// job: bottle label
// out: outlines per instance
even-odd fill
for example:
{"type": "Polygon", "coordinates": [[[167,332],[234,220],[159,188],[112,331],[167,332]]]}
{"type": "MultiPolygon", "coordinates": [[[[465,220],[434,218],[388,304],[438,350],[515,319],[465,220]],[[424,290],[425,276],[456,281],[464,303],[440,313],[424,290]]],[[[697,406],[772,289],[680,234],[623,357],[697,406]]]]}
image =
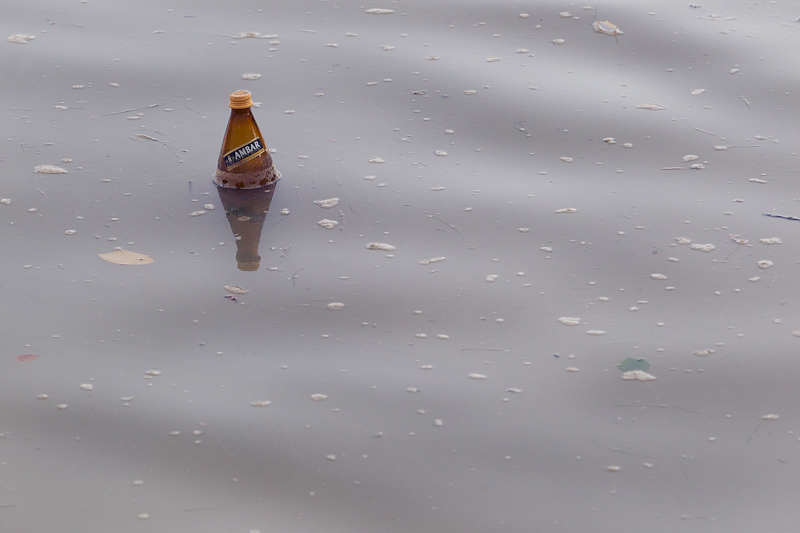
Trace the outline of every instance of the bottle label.
{"type": "Polygon", "coordinates": [[[226,170],[230,170],[258,156],[266,151],[263,141],[259,138],[256,138],[234,149],[223,155],[223,159],[226,166],[226,170]]]}

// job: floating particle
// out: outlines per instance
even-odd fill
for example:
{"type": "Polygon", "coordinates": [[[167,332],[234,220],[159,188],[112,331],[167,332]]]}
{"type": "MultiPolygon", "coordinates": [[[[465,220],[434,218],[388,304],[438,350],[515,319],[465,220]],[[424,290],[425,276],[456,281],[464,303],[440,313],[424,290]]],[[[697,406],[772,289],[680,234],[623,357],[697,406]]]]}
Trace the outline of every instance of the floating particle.
{"type": "Polygon", "coordinates": [[[6,205],[10,205],[11,203],[11,199],[6,198],[2,198],[1,200],[0,198],[0,204],[6,205]]]}
{"type": "Polygon", "coordinates": [[[793,335],[797,337],[800,337],[800,331],[796,330],[797,331],[793,331],[792,334],[793,335]]]}
{"type": "Polygon", "coordinates": [[[454,130],[451,129],[447,129],[446,128],[445,133],[450,135],[454,134],[454,130]]]}
{"type": "Polygon", "coordinates": [[[598,297],[598,300],[604,302],[606,302],[610,300],[608,297],[598,297]]]}
{"type": "Polygon", "coordinates": [[[494,282],[498,277],[498,275],[493,274],[486,276],[486,281],[490,283],[494,282]]]}
{"type": "Polygon", "coordinates": [[[118,88],[120,87],[120,84],[115,82],[112,82],[108,83],[108,85],[113,87],[118,88]]]}
{"type": "Polygon", "coordinates": [[[19,44],[25,44],[29,41],[35,39],[35,35],[23,34],[14,34],[6,38],[8,42],[19,44]]]}
{"type": "Polygon", "coordinates": [[[416,393],[420,390],[414,387],[409,387],[405,389],[407,390],[405,391],[412,393],[416,393]]]}
{"type": "Polygon", "coordinates": [[[691,240],[687,238],[683,237],[679,237],[675,238],[675,240],[678,244],[685,245],[687,245],[691,243],[691,240]]]}
{"type": "Polygon", "coordinates": [[[442,420],[440,419],[435,419],[434,422],[434,426],[438,427],[442,427],[444,424],[442,420]]]}
{"type": "Polygon", "coordinates": [[[135,486],[140,486],[144,484],[144,481],[142,480],[135,480],[131,483],[135,486]]]}
{"type": "Polygon", "coordinates": [[[710,348],[709,349],[699,350],[695,351],[694,354],[695,356],[702,357],[707,356],[711,354],[716,350],[710,348]]]}
{"type": "Polygon", "coordinates": [[[782,242],[780,238],[778,237],[775,237],[771,238],[763,238],[759,239],[761,243],[769,245],[774,244],[781,244],[782,242]]]}
{"type": "Polygon", "coordinates": [[[775,420],[779,419],[779,415],[777,414],[766,414],[761,417],[761,419],[766,420],[775,420]]]}
{"type": "Polygon", "coordinates": [[[693,244],[689,247],[693,250],[696,250],[704,252],[709,252],[715,249],[715,246],[712,244],[693,244]]]}
{"type": "Polygon", "coordinates": [[[49,174],[65,174],[69,172],[65,169],[54,165],[39,165],[34,168],[34,172],[38,173],[49,174]]]}
{"type": "Polygon", "coordinates": [[[285,208],[281,210],[280,214],[284,216],[290,214],[290,210],[287,208],[285,208]]]}
{"type": "Polygon", "coordinates": [[[610,472],[619,472],[621,469],[621,467],[617,465],[611,465],[607,467],[606,470],[610,472]]]}
{"type": "Polygon", "coordinates": [[[739,198],[731,200],[734,202],[741,203],[745,203],[745,200],[743,199],[742,199],[739,198]]]}
{"type": "Polygon", "coordinates": [[[244,294],[250,292],[246,289],[242,288],[238,286],[223,286],[227,291],[232,293],[235,294],[244,294]]]}
{"type": "Polygon", "coordinates": [[[765,180],[760,179],[756,178],[751,178],[747,181],[751,182],[764,184],[768,182],[765,180]]]}
{"type": "Polygon", "coordinates": [[[63,410],[67,408],[68,406],[68,404],[61,403],[63,404],[58,404],[56,407],[61,410],[63,410]]]}
{"type": "Polygon", "coordinates": [[[439,59],[439,57],[435,55],[431,55],[426,57],[426,60],[434,61],[439,59]]]}
{"type": "Polygon", "coordinates": [[[755,277],[749,278],[749,281],[752,282],[758,282],[761,278],[757,276],[755,277]]]}
{"type": "Polygon", "coordinates": [[[523,48],[518,48],[516,51],[516,52],[521,54],[530,52],[529,51],[529,49],[523,48]]]}
{"type": "Polygon", "coordinates": [[[327,308],[333,310],[339,310],[344,308],[346,304],[339,302],[332,302],[327,304],[327,308]]]}
{"type": "Polygon", "coordinates": [[[332,229],[338,225],[339,223],[336,221],[331,220],[327,219],[322,219],[317,223],[321,226],[327,229],[332,229]]]}
{"type": "Polygon", "coordinates": [[[445,187],[443,186],[436,186],[431,188],[432,191],[440,191],[445,190],[445,187]]]}
{"type": "Polygon", "coordinates": [[[578,317],[559,317],[558,320],[561,323],[568,326],[576,326],[580,324],[580,320],[582,320],[578,317]]]}
{"type": "Polygon", "coordinates": [[[135,252],[124,250],[116,250],[112,252],[97,255],[106,261],[116,264],[125,265],[143,265],[155,262],[152,258],[146,255],[135,252]]]}
{"type": "Polygon", "coordinates": [[[565,371],[570,372],[579,372],[580,370],[579,368],[575,367],[569,367],[565,368],[565,371]]]}
{"type": "Polygon", "coordinates": [[[377,85],[377,82],[373,81],[369,82],[367,82],[366,85],[369,86],[373,86],[377,85]]]}
{"type": "Polygon", "coordinates": [[[34,360],[40,356],[36,354],[21,354],[23,355],[16,356],[17,361],[22,362],[29,362],[34,360]]]}
{"type": "Polygon", "coordinates": [[[48,394],[39,394],[38,396],[37,394],[37,399],[43,400],[48,398],[49,397],[48,394]]]}
{"type": "Polygon", "coordinates": [[[605,331],[601,330],[590,330],[586,331],[586,334],[594,336],[601,336],[605,334],[605,331]]]}
{"type": "Polygon", "coordinates": [[[73,235],[77,233],[77,231],[75,230],[66,230],[65,233],[67,235],[73,235]]]}
{"type": "Polygon", "coordinates": [[[190,216],[194,217],[203,215],[207,212],[204,210],[199,210],[191,213],[190,216]]]}
{"type": "Polygon", "coordinates": [[[719,151],[724,151],[728,149],[728,147],[723,145],[719,145],[714,147],[714,150],[719,151]]]}
{"type": "Polygon", "coordinates": [[[623,147],[628,148],[633,148],[633,144],[631,143],[625,143],[624,142],[623,147]]]}
{"type": "Polygon", "coordinates": [[[378,163],[378,164],[386,162],[382,158],[378,157],[372,157],[374,158],[370,158],[369,162],[372,163],[378,163]]]}
{"type": "Polygon", "coordinates": [[[616,142],[614,138],[612,137],[605,137],[607,138],[603,138],[602,141],[607,143],[610,144],[616,144],[616,142]]]}
{"type": "Polygon", "coordinates": [[[729,71],[730,74],[735,74],[739,72],[741,70],[738,68],[734,68],[729,71]]]}
{"type": "Polygon", "coordinates": [[[518,16],[521,18],[528,18],[530,16],[529,13],[520,13],[518,16]]]}
{"type": "Polygon", "coordinates": [[[694,164],[689,168],[696,170],[704,169],[705,167],[703,164],[699,163],[695,164],[694,164]]]}
{"type": "Polygon", "coordinates": [[[437,338],[444,340],[446,340],[450,339],[449,335],[443,334],[437,334],[437,338]]]}
{"type": "Polygon", "coordinates": [[[623,372],[622,379],[627,380],[633,380],[645,382],[655,380],[655,376],[641,370],[632,370],[624,373],[623,372]]]}
{"type": "Polygon", "coordinates": [[[435,150],[434,153],[434,155],[442,157],[447,156],[447,152],[443,150],[435,150]]]}
{"type": "Polygon", "coordinates": [[[696,155],[690,154],[692,155],[687,155],[682,158],[683,163],[684,162],[688,162],[693,161],[698,159],[698,156],[696,155]]]}
{"type": "MultiPolygon", "coordinates": [[[[53,107],[59,110],[65,110],[70,109],[66,106],[62,105],[56,105],[53,107]]],[[[140,117],[128,117],[129,119],[136,118],[142,118],[140,117]]]]}
{"type": "Polygon", "coordinates": [[[433,369],[433,366],[429,364],[424,364],[426,365],[421,365],[420,369],[428,370],[433,369]]]}
{"type": "Polygon", "coordinates": [[[204,207],[204,209],[209,210],[214,210],[215,208],[216,207],[212,204],[205,204],[204,207]]]}
{"type": "Polygon", "coordinates": [[[146,371],[145,370],[145,375],[152,376],[158,376],[162,374],[162,371],[160,370],[154,369],[150,369],[146,371]]]}
{"type": "Polygon", "coordinates": [[[497,62],[503,60],[499,57],[495,56],[491,56],[486,59],[487,62],[497,62]]]}
{"type": "Polygon", "coordinates": [[[643,104],[637,105],[637,108],[656,111],[666,109],[666,106],[654,103],[651,103],[647,104],[643,104]]]}
{"type": "Polygon", "coordinates": [[[477,93],[477,91],[475,90],[464,90],[464,93],[467,95],[473,95],[477,93]]]}
{"type": "Polygon", "coordinates": [[[134,398],[135,397],[129,396],[125,396],[127,397],[122,397],[119,399],[123,402],[127,403],[131,402],[134,398]]]}
{"type": "Polygon", "coordinates": [[[84,85],[73,85],[72,88],[77,90],[85,88],[84,87],[84,85]]]}
{"type": "Polygon", "coordinates": [[[386,45],[382,45],[379,47],[385,51],[390,51],[395,49],[395,47],[394,46],[386,45]]]}
{"type": "Polygon", "coordinates": [[[182,433],[181,432],[177,430],[170,431],[170,436],[178,436],[182,433]]]}
{"type": "Polygon", "coordinates": [[[666,275],[658,273],[654,273],[650,275],[651,278],[657,280],[664,280],[668,279],[666,275]]]}
{"type": "Polygon", "coordinates": [[[310,396],[310,398],[314,401],[321,401],[327,399],[328,396],[324,394],[315,393],[310,396]]]}
{"type": "Polygon", "coordinates": [[[371,8],[366,10],[366,13],[371,14],[389,14],[394,13],[394,10],[390,9],[376,8],[371,8]]]}
{"type": "Polygon", "coordinates": [[[147,513],[141,513],[136,517],[139,519],[144,520],[149,519],[150,515],[147,513]]]}
{"type": "Polygon", "coordinates": [[[555,213],[573,213],[577,212],[577,209],[575,208],[563,208],[555,211],[555,213]]]}
{"type": "Polygon", "coordinates": [[[552,247],[544,246],[539,248],[541,249],[540,250],[544,251],[548,253],[552,252],[553,250],[553,248],[552,247]]]}
{"type": "Polygon", "coordinates": [[[321,200],[315,200],[313,203],[323,208],[331,208],[335,206],[339,203],[339,199],[338,197],[332,198],[321,200]]]}
{"type": "Polygon", "coordinates": [[[433,263],[437,263],[442,261],[446,259],[447,258],[443,256],[441,257],[436,257],[428,259],[422,261],[421,260],[419,264],[423,265],[427,265],[433,263]]]}
{"type": "Polygon", "coordinates": [[[769,260],[759,260],[757,264],[759,268],[763,269],[767,269],[773,266],[773,262],[769,260]]]}
{"type": "Polygon", "coordinates": [[[230,37],[234,39],[253,38],[259,38],[261,34],[258,32],[241,32],[230,37]]]}
{"type": "Polygon", "coordinates": [[[604,21],[597,21],[592,24],[593,28],[595,32],[613,36],[621,35],[624,33],[612,23],[606,20],[604,21]]]}
{"type": "Polygon", "coordinates": [[[390,251],[394,251],[396,248],[390,244],[377,242],[371,242],[366,245],[366,249],[375,250],[390,251]]]}
{"type": "Polygon", "coordinates": [[[525,227],[521,227],[523,228],[518,228],[518,232],[519,231],[523,233],[526,233],[530,231],[530,229],[525,227]]]}
{"type": "Polygon", "coordinates": [[[245,73],[240,77],[244,80],[258,80],[262,75],[258,73],[245,73]]]}
{"type": "Polygon", "coordinates": [[[705,93],[705,89],[695,89],[691,91],[691,95],[698,95],[703,93],[704,91],[705,93]]]}
{"type": "Polygon", "coordinates": [[[93,385],[88,383],[83,383],[85,384],[80,384],[80,388],[84,390],[90,391],[93,389],[93,385]]]}
{"type": "Polygon", "coordinates": [[[570,12],[566,11],[562,12],[560,12],[559,15],[562,18],[568,18],[572,17],[572,14],[570,12]]]}
{"type": "Polygon", "coordinates": [[[564,39],[556,38],[558,39],[554,39],[551,41],[552,43],[557,45],[564,44],[565,40],[564,39]]]}
{"type": "Polygon", "coordinates": [[[251,402],[251,406],[260,407],[265,407],[271,404],[271,401],[267,400],[258,400],[260,401],[255,401],[251,402]]]}
{"type": "Polygon", "coordinates": [[[424,333],[419,333],[415,335],[417,336],[415,337],[420,338],[427,338],[427,335],[424,333]]]}
{"type": "Polygon", "coordinates": [[[338,47],[338,43],[328,43],[324,46],[331,47],[338,47]]]}
{"type": "Polygon", "coordinates": [[[571,163],[573,160],[573,158],[569,157],[560,157],[560,160],[567,163],[571,163]]]}
{"type": "Polygon", "coordinates": [[[475,373],[470,373],[469,376],[471,379],[476,380],[483,380],[487,379],[487,376],[483,374],[475,373]]]}
{"type": "Polygon", "coordinates": [[[331,461],[335,461],[337,458],[337,456],[333,454],[329,454],[331,455],[326,455],[326,459],[331,461]]]}

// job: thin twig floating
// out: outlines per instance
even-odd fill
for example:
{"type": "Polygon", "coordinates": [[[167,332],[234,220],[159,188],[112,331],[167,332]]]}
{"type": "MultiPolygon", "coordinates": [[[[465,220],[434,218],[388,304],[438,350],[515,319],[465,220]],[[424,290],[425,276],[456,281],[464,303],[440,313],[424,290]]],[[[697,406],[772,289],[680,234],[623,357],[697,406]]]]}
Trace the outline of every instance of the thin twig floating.
{"type": "Polygon", "coordinates": [[[113,112],[102,115],[100,116],[107,116],[120,114],[132,112],[141,110],[154,108],[162,104],[152,104],[150,105],[132,109],[122,110],[124,111],[113,112]]]}
{"type": "Polygon", "coordinates": [[[788,220],[793,221],[800,221],[800,218],[791,216],[787,216],[776,214],[765,213],[761,215],[764,216],[784,219],[788,220]]]}

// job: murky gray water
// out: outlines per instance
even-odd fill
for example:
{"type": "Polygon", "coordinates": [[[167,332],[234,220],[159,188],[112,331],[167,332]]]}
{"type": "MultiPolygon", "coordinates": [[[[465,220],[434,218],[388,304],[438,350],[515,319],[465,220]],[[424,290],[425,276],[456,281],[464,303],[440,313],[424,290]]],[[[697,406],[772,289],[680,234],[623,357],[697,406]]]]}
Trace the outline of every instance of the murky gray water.
{"type": "Polygon", "coordinates": [[[0,403],[0,531],[367,531],[795,531],[800,458],[798,222],[761,215],[800,216],[793,180],[798,167],[798,5],[787,3],[604,2],[591,4],[440,1],[176,2],[10,1],[3,5],[2,37],[28,33],[36,39],[0,45],[2,95],[0,173],[2,240],[0,403]],[[211,180],[228,114],[228,93],[246,88],[262,106],[253,109],[281,177],[260,234],[258,271],[237,269],[237,245],[233,229],[211,180]],[[152,265],[120,266],[97,257],[118,247],[150,256],[152,265]],[[655,381],[624,381],[618,363],[644,357],[655,381]],[[592,21],[609,20],[625,33],[616,38],[592,31],[592,21]],[[37,165],[59,165],[67,174],[34,173],[37,165]],[[340,203],[327,210],[312,202],[337,197],[340,203]],[[371,241],[393,245],[395,250],[369,250],[371,241]],[[240,32],[258,32],[267,38],[231,38],[240,32]],[[558,322],[562,316],[581,319],[574,327],[558,322]]]}

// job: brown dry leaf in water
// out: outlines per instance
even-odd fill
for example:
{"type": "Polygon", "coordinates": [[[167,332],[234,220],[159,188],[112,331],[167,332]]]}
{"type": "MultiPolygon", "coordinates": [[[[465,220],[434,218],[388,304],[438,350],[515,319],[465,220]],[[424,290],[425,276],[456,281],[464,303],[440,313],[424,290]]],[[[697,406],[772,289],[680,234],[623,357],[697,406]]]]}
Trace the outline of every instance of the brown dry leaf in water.
{"type": "Polygon", "coordinates": [[[143,265],[155,262],[152,258],[146,255],[135,252],[123,250],[116,250],[112,252],[103,254],[98,254],[103,260],[113,263],[123,265],[143,265]]]}

